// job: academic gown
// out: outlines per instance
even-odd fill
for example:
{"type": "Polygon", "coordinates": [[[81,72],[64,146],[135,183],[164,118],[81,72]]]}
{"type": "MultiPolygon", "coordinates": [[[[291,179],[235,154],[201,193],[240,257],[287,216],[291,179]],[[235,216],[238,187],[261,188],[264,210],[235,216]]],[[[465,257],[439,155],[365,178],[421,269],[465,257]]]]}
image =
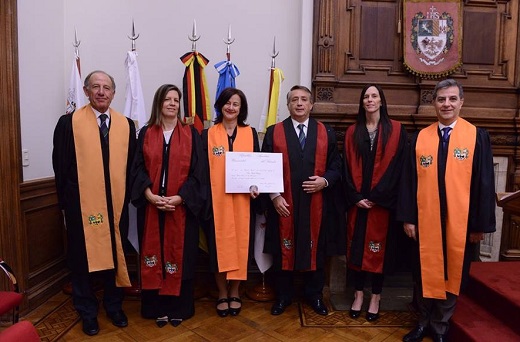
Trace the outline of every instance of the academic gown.
{"type": "MultiPolygon", "coordinates": [[[[209,271],[214,273],[219,272],[218,267],[218,263],[216,247],[215,227],[213,217],[212,197],[209,176],[207,179],[207,199],[205,209],[204,208],[203,229],[207,240],[209,259],[209,271]]],[[[255,225],[256,213],[259,209],[258,201],[252,199],[250,203],[250,220],[249,243],[249,247],[248,260],[252,260],[254,248],[255,225]]],[[[205,168],[208,174],[209,173],[208,146],[208,130],[206,129],[201,132],[201,137],[205,162],[205,168]]],[[[253,126],[252,128],[253,136],[253,152],[259,152],[260,150],[257,131],[253,126]]],[[[232,152],[228,146],[228,150],[232,152]]]]}
{"type": "MultiPolygon", "coordinates": [[[[182,274],[181,296],[174,296],[158,295],[158,290],[143,290],[141,314],[144,318],[155,318],[167,315],[171,318],[184,319],[191,317],[194,313],[193,300],[193,280],[195,273],[198,251],[199,231],[198,216],[201,212],[205,201],[205,180],[206,176],[202,163],[202,148],[199,133],[192,126],[192,140],[191,163],[188,178],[178,193],[184,201],[182,205],[187,208],[186,213],[182,274]]],[[[145,153],[143,147],[148,126],[144,126],[139,133],[136,153],[131,172],[133,181],[131,193],[132,203],[137,207],[138,217],[138,228],[139,240],[141,245],[145,228],[146,208],[149,204],[144,195],[145,188],[152,186],[152,182],[146,169],[144,157],[145,153]]],[[[162,146],[156,146],[163,150],[163,165],[168,165],[168,155],[166,155],[166,140],[162,146]]],[[[159,218],[160,231],[164,232],[169,227],[164,227],[164,219],[159,218]]],[[[168,182],[168,177],[175,177],[175,170],[167,170],[165,175],[168,182]]],[[[183,148],[183,146],[173,146],[170,148],[183,148]]],[[[159,214],[164,216],[164,212],[160,211],[159,214]]],[[[174,194],[166,194],[170,196],[174,194]]]]}
{"type": "MultiPolygon", "coordinates": [[[[72,272],[88,273],[88,265],[80,202],[80,197],[75,147],[72,124],[72,118],[74,114],[67,114],[60,117],[54,132],[53,143],[54,147],[52,157],[57,192],[60,210],[64,210],[67,234],[68,265],[72,272]]],[[[114,224],[110,186],[110,175],[108,165],[108,146],[100,134],[101,146],[104,161],[103,165],[105,177],[107,203],[112,241],[114,247],[114,224]]],[[[130,177],[126,178],[127,190],[119,224],[120,234],[122,238],[122,245],[125,246],[128,229],[128,206],[130,177]]],[[[133,121],[127,119],[129,127],[129,142],[127,158],[127,175],[129,172],[136,147],[136,133],[133,121]]],[[[117,264],[114,253],[114,264],[117,264]]]]}
{"type": "MultiPolygon", "coordinates": [[[[358,161],[348,159],[348,155],[345,152],[344,164],[345,180],[345,188],[348,211],[348,215],[355,215],[355,223],[353,229],[350,233],[352,237],[349,243],[350,247],[347,252],[347,260],[349,265],[359,270],[373,272],[382,266],[373,263],[383,260],[383,270],[375,273],[387,273],[393,269],[396,252],[396,241],[398,233],[402,233],[402,229],[396,232],[395,212],[399,180],[405,153],[407,134],[405,128],[400,124],[400,132],[392,132],[399,135],[398,146],[386,170],[380,170],[380,163],[375,164],[376,152],[383,147],[377,145],[383,141],[378,140],[382,131],[380,125],[371,151],[369,133],[365,130],[365,135],[360,147],[361,153],[360,157],[363,177],[360,191],[357,190],[349,170],[357,165],[358,161]],[[367,230],[378,231],[382,229],[386,230],[386,240],[380,241],[384,246],[384,255],[382,259],[376,258],[370,258],[364,260],[367,255],[369,246],[366,237],[367,230]],[[380,222],[384,217],[376,217],[372,224],[367,223],[369,210],[354,207],[361,199],[368,199],[387,212],[391,216],[384,222],[380,222]],[[377,183],[373,184],[374,173],[382,174],[377,183]]],[[[345,144],[351,144],[354,149],[354,141],[350,140],[345,144]]]]}
{"type": "MultiPolygon", "coordinates": [[[[294,218],[294,266],[293,271],[306,271],[311,269],[311,249],[303,247],[310,245],[310,219],[311,195],[303,191],[302,184],[309,177],[314,175],[315,165],[315,154],[317,142],[317,120],[309,118],[304,150],[302,151],[297,135],[290,117],[283,121],[283,128],[285,133],[291,171],[291,184],[294,207],[289,209],[294,218]]],[[[316,269],[324,268],[326,256],[345,254],[345,229],[343,201],[340,186],[336,186],[340,183],[342,163],[338,150],[334,129],[326,125],[327,137],[327,151],[326,170],[323,176],[328,182],[328,187],[323,189],[323,207],[320,232],[318,240],[316,263],[316,269]]],[[[280,270],[282,266],[282,260],[280,240],[279,217],[270,199],[266,199],[267,213],[264,253],[273,254],[273,269],[280,270]]],[[[268,128],[262,146],[262,152],[274,152],[273,140],[274,125],[268,128]]]]}
{"type": "MultiPolygon", "coordinates": [[[[469,243],[469,233],[491,233],[496,231],[495,206],[495,193],[493,159],[489,134],[485,129],[477,128],[476,141],[472,169],[467,233],[462,274],[461,290],[466,287],[469,276],[469,267],[475,253],[475,249],[480,245],[469,243]]],[[[418,221],[417,195],[417,170],[415,149],[417,141],[417,133],[411,139],[401,178],[396,215],[397,220],[417,225],[418,221]]],[[[416,243],[417,263],[415,270],[417,284],[421,285],[418,243],[416,243]]],[[[440,198],[445,198],[446,189],[441,186],[439,190],[440,198]]],[[[438,158],[441,154],[441,148],[439,144],[438,158]]],[[[443,227],[447,224],[441,218],[443,227]]]]}

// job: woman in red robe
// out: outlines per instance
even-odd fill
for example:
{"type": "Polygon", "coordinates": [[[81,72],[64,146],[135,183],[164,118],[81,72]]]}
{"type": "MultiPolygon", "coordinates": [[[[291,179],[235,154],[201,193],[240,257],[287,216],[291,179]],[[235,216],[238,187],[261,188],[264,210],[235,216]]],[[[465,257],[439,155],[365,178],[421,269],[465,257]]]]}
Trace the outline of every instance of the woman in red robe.
{"type": "Polygon", "coordinates": [[[347,129],[344,144],[346,193],[348,210],[347,217],[347,273],[354,285],[355,291],[350,313],[351,318],[359,318],[363,301],[365,277],[371,274],[372,284],[372,294],[366,317],[369,322],[379,319],[379,305],[384,279],[385,263],[392,248],[392,225],[397,195],[397,188],[407,136],[403,126],[399,123],[389,118],[384,94],[380,86],[368,84],[361,93],[356,124],[347,129]]]}
{"type": "Polygon", "coordinates": [[[132,202],[138,209],[138,219],[140,231],[140,267],[142,284],[141,303],[141,315],[146,318],[155,318],[157,326],[162,327],[169,322],[176,327],[184,319],[190,318],[194,314],[193,281],[198,250],[198,217],[205,201],[205,180],[200,137],[192,126],[183,125],[179,119],[181,92],[175,85],[164,84],[155,92],[149,123],[139,131],[138,146],[132,172],[133,179],[132,202]]]}

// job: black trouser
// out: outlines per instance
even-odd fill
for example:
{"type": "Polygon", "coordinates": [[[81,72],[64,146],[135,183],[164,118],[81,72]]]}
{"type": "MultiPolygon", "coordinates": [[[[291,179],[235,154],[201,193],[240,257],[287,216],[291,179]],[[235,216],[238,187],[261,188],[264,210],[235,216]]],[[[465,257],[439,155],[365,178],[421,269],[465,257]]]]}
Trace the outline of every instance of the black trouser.
{"type": "MultiPolygon", "coordinates": [[[[363,291],[367,274],[371,276],[372,289],[371,290],[372,294],[381,294],[384,280],[384,275],[380,273],[375,273],[363,271],[359,271],[348,268],[347,273],[347,277],[350,277],[354,285],[355,291],[363,291]]],[[[348,280],[347,278],[347,283],[349,283],[348,280]]]]}
{"type": "Polygon", "coordinates": [[[71,278],[72,282],[72,291],[73,303],[75,308],[83,320],[88,319],[93,319],[97,317],[98,309],[99,304],[94,289],[95,280],[100,279],[104,283],[103,306],[107,313],[115,313],[122,310],[122,304],[124,296],[124,292],[122,287],[116,287],[115,280],[115,270],[107,270],[91,273],[82,273],[72,272],[71,278]]]}
{"type": "MultiPolygon", "coordinates": [[[[323,295],[322,293],[325,282],[325,275],[323,269],[317,269],[319,270],[302,272],[304,279],[304,295],[307,300],[321,299],[323,295]]],[[[293,285],[294,271],[279,271],[275,273],[275,283],[277,299],[280,300],[292,300],[293,292],[293,285]]]]}

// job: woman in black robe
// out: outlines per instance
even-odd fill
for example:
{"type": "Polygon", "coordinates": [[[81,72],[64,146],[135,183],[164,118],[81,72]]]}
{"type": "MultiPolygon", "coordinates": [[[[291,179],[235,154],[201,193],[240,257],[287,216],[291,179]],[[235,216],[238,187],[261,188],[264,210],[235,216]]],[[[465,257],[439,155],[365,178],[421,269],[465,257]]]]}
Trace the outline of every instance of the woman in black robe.
{"type": "Polygon", "coordinates": [[[181,92],[175,85],[164,84],[155,92],[149,123],[140,130],[137,149],[132,172],[133,179],[132,202],[138,209],[138,215],[140,246],[140,268],[142,284],[141,301],[141,313],[143,317],[155,319],[158,326],[163,327],[169,322],[176,327],[184,319],[190,318],[194,313],[194,286],[193,281],[198,251],[199,228],[197,217],[200,213],[205,200],[205,190],[204,169],[201,165],[202,159],[202,148],[199,134],[193,127],[183,125],[179,119],[181,92]]]}
{"type": "Polygon", "coordinates": [[[378,85],[366,85],[360,94],[359,109],[356,124],[348,128],[345,137],[344,152],[345,158],[345,184],[348,211],[347,218],[347,258],[348,276],[354,284],[355,291],[350,313],[351,318],[359,317],[363,303],[365,278],[370,274],[372,282],[372,294],[366,317],[368,321],[376,321],[379,316],[379,306],[385,273],[389,268],[389,263],[393,258],[388,256],[393,254],[392,250],[395,246],[393,230],[398,183],[406,142],[406,132],[401,124],[389,118],[384,93],[378,85]]]}

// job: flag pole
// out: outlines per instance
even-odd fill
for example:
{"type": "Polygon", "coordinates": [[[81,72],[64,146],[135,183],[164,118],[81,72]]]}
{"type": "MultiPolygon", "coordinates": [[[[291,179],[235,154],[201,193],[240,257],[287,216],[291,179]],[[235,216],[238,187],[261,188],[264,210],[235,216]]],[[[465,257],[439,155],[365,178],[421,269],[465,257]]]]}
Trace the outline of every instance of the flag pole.
{"type": "MultiPolygon", "coordinates": [[[[139,296],[141,292],[141,271],[140,256],[140,252],[137,248],[136,253],[136,282],[131,282],[131,287],[125,288],[125,294],[133,296],[139,296]]],[[[132,31],[130,36],[126,36],[131,40],[131,51],[134,52],[136,51],[136,41],[139,37],[139,34],[136,34],[135,29],[135,23],[132,17],[132,31]]],[[[137,209],[130,203],[128,203],[128,206],[130,218],[130,226],[137,224],[137,209]]],[[[127,115],[138,124],[137,130],[139,131],[141,127],[144,123],[138,121],[142,121],[138,119],[136,120],[131,117],[131,109],[129,113],[124,113],[127,115]]],[[[127,106],[125,104],[125,112],[127,106]]],[[[136,231],[137,233],[137,227],[135,226],[136,231]]],[[[130,232],[131,227],[129,227],[130,232]]]]}

